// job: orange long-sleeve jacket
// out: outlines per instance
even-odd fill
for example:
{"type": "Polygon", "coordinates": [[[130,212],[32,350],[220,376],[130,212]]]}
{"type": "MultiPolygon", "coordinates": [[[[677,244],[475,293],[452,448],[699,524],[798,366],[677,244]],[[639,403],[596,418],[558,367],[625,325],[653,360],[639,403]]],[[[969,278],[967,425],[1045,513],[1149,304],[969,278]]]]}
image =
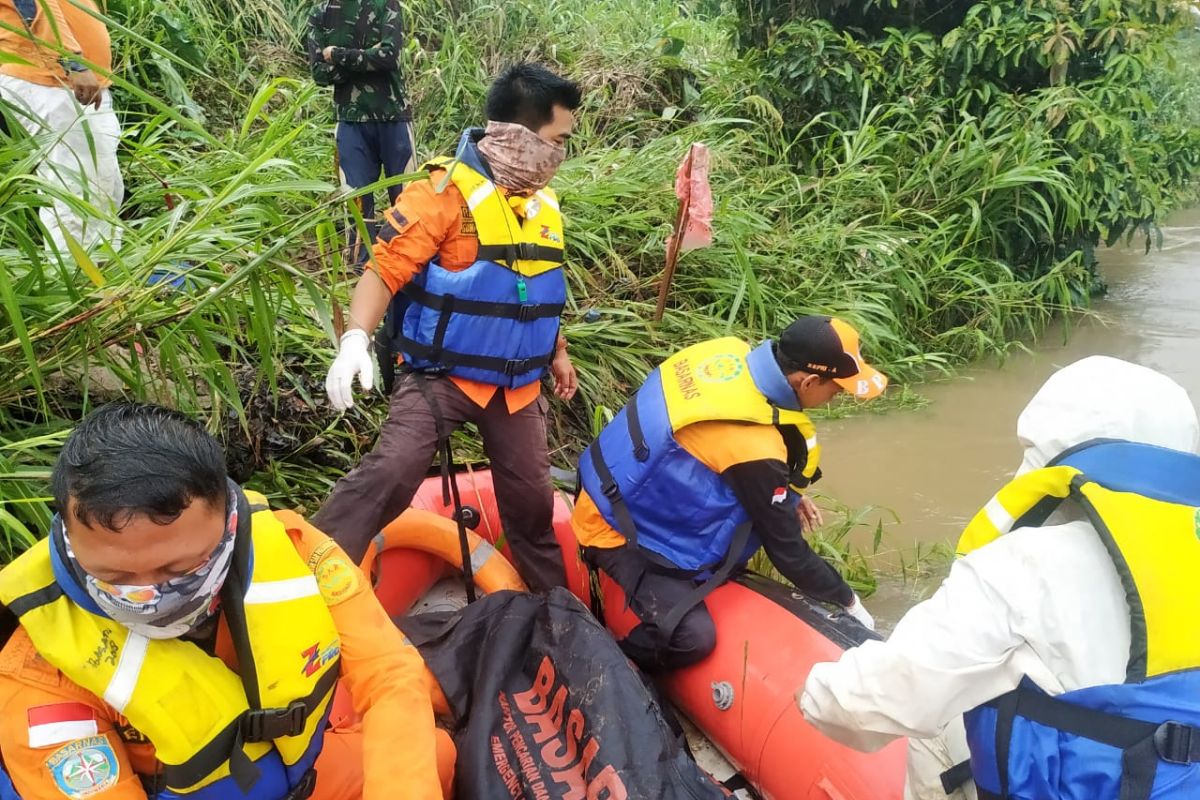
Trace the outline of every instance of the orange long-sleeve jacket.
{"type": "MultiPolygon", "coordinates": [[[[341,757],[361,752],[362,800],[388,800],[401,796],[418,800],[441,800],[443,793],[437,767],[434,714],[423,660],[392,623],[360,571],[333,541],[292,512],[277,512],[298,552],[316,577],[341,639],[341,679],[361,720],[361,732],[354,732],[354,748],[327,748],[341,757]]],[[[78,718],[93,717],[96,732],[86,731],[86,738],[103,737],[117,758],[117,776],[108,787],[86,796],[103,800],[147,800],[140,777],[158,771],[153,746],[102,700],[73,683],[38,655],[29,637],[19,628],[0,651],[0,757],[23,800],[61,800],[65,796],[50,768],[80,737],[69,725],[58,738],[43,725],[35,738],[31,731],[34,724],[56,712],[68,711],[78,718]]],[[[339,776],[354,771],[343,764],[327,771],[318,760],[317,800],[352,798],[339,776]]],[[[215,654],[236,672],[237,660],[228,630],[222,619],[217,632],[215,654]]],[[[326,742],[340,734],[333,729],[326,734],[326,742]]]]}
{"type": "MultiPolygon", "coordinates": [[[[373,250],[374,259],[370,266],[395,295],[436,256],[444,269],[454,272],[466,269],[476,261],[479,245],[473,216],[460,190],[452,183],[437,191],[445,176],[445,170],[433,169],[429,178],[408,184],[395,203],[384,216],[373,250]]],[[[521,410],[536,400],[540,392],[540,382],[536,381],[521,387],[504,389],[506,404],[510,414],[521,410]]],[[[497,390],[498,386],[451,376],[456,386],[480,407],[486,407],[497,390]]],[[[565,346],[560,335],[560,347],[565,346]]]]}
{"type": "Polygon", "coordinates": [[[112,62],[110,37],[106,25],[90,13],[99,11],[94,0],[38,0],[34,20],[27,25],[12,0],[0,0],[0,52],[13,56],[21,61],[0,63],[0,73],[41,85],[54,86],[65,84],[66,74],[58,59],[65,53],[76,55],[95,67],[101,86],[107,86],[110,82],[106,76],[111,72],[112,62]]]}

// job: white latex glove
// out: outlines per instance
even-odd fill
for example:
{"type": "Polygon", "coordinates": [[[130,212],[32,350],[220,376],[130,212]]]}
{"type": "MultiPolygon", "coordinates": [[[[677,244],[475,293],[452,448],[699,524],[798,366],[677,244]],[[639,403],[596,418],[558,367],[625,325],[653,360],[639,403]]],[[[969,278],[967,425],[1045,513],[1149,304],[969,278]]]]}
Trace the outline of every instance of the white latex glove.
{"type": "Polygon", "coordinates": [[[339,411],[345,411],[354,406],[352,387],[354,376],[358,376],[360,386],[364,392],[369,392],[373,387],[375,363],[370,351],[370,342],[367,333],[360,329],[352,329],[343,334],[340,340],[339,350],[326,378],[325,386],[331,405],[339,411]]]}
{"type": "Polygon", "coordinates": [[[870,630],[875,631],[875,622],[873,617],[866,609],[858,595],[855,594],[852,604],[846,607],[845,611],[870,630]]]}

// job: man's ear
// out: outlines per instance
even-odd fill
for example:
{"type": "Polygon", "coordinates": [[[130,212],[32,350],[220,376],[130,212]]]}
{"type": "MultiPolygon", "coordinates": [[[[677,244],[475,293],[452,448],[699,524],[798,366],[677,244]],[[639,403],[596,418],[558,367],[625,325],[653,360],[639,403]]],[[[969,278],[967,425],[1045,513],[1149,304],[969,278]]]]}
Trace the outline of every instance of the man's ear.
{"type": "Polygon", "coordinates": [[[815,373],[797,372],[789,376],[789,381],[796,390],[807,390],[821,380],[821,377],[815,373]]]}

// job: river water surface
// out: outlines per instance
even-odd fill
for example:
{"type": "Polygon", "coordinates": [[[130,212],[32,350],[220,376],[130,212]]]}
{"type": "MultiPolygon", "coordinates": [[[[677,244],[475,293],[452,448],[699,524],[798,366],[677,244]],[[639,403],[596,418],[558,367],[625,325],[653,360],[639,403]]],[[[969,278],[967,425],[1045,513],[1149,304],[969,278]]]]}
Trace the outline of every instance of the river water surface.
{"type": "MultiPolygon", "coordinates": [[[[1111,355],[1160,370],[1180,383],[1195,400],[1200,399],[1200,208],[1173,216],[1163,228],[1163,247],[1147,253],[1139,236],[1130,247],[1119,245],[1100,253],[1101,272],[1110,287],[1107,295],[1093,304],[1094,316],[1050,328],[1038,342],[1028,344],[1033,353],[1016,352],[1002,364],[977,365],[947,380],[916,387],[930,402],[925,408],[874,416],[867,414],[819,423],[823,447],[821,492],[849,506],[875,505],[893,510],[900,520],[886,526],[882,564],[895,568],[901,552],[938,542],[953,543],[967,521],[1017,467],[1022,459],[1015,433],[1017,415],[1048,376],[1060,367],[1091,354],[1111,355]]],[[[920,582],[886,579],[869,605],[886,622],[892,622],[936,583],[936,577],[920,582]]],[[[870,537],[865,535],[859,541],[869,547],[870,537]]]]}

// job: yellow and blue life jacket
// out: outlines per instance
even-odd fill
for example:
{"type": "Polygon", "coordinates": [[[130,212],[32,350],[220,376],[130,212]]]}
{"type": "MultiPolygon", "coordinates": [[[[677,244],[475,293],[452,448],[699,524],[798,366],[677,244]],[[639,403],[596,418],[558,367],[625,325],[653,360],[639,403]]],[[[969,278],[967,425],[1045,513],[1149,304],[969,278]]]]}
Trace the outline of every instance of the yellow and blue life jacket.
{"type": "Polygon", "coordinates": [[[970,522],[958,544],[963,555],[1018,527],[1040,526],[1066,498],[1078,503],[1102,539],[1121,578],[1130,612],[1131,642],[1126,678],[1123,684],[1089,687],[1051,697],[1026,678],[1019,688],[965,714],[971,770],[982,800],[1176,800],[1200,797],[1200,508],[1200,456],[1125,441],[1099,440],[1069,450],[1045,468],[1022,475],[1003,488],[970,522]]]}
{"type": "Polygon", "coordinates": [[[477,260],[465,270],[447,271],[435,257],[405,288],[398,308],[394,302],[392,313],[401,327],[392,344],[411,369],[427,372],[439,372],[513,389],[539,380],[553,358],[559,330],[559,320],[567,297],[563,269],[563,223],[556,194],[547,187],[528,198],[504,195],[493,182],[480,159],[469,131],[464,134],[455,159],[436,159],[424,167],[448,169],[448,178],[460,191],[475,225],[479,242],[477,260]]]}
{"type": "Polygon", "coordinates": [[[688,425],[708,421],[730,421],[777,426],[787,442],[794,489],[802,489],[818,476],[819,449],[811,420],[799,410],[796,397],[774,358],[771,341],[754,349],[737,338],[721,338],[685,348],[658,367],[585,453],[580,463],[580,483],[610,526],[624,535],[628,542],[647,548],[681,569],[702,573],[733,561],[742,565],[761,545],[750,528],[748,514],[721,476],[680,446],[674,434],[688,425]]]}
{"type": "MultiPolygon", "coordinates": [[[[238,659],[237,674],[195,644],[182,639],[151,640],[109,620],[76,581],[65,560],[61,542],[45,538],[0,572],[0,601],[18,619],[41,656],[73,682],[102,699],[151,741],[163,766],[157,798],[199,800],[303,800],[315,787],[314,763],[320,751],[340,664],[340,645],[336,627],[315,578],[297,552],[282,523],[271,512],[260,494],[239,495],[239,524],[230,571],[221,592],[221,612],[227,621],[238,659]]],[[[9,800],[4,782],[0,779],[0,799],[9,800]]]]}

